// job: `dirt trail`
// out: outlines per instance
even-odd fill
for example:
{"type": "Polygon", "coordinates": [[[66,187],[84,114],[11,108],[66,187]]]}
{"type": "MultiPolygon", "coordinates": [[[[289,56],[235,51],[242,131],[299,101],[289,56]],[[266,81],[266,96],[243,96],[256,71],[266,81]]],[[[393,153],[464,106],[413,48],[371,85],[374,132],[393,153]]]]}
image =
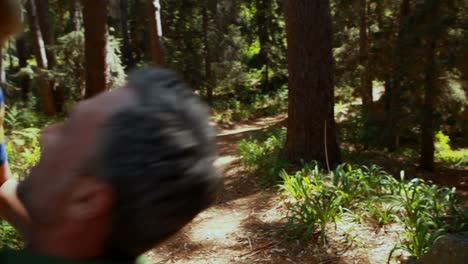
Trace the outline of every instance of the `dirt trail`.
{"type": "MultiPolygon", "coordinates": [[[[284,224],[283,219],[285,212],[275,188],[266,189],[260,185],[260,178],[255,175],[248,175],[242,170],[237,153],[237,142],[261,130],[280,123],[285,120],[286,115],[280,115],[275,117],[265,118],[239,125],[229,130],[221,130],[218,134],[219,158],[215,163],[223,174],[225,181],[224,188],[218,203],[195,218],[193,222],[186,227],[173,238],[146,255],[154,263],[177,263],[181,264],[196,263],[210,264],[237,263],[324,263],[385,263],[386,257],[391,248],[384,244],[378,236],[368,236],[364,243],[368,245],[375,244],[373,251],[363,251],[339,242],[343,240],[342,234],[333,235],[337,240],[330,239],[330,243],[335,245],[326,250],[315,248],[314,242],[304,247],[301,243],[284,243],[276,233],[284,224]],[[373,256],[377,256],[372,261],[368,258],[373,256]]],[[[356,232],[374,233],[374,230],[356,230],[356,232]]]]}
{"type": "Polygon", "coordinates": [[[194,221],[168,242],[147,254],[153,263],[250,263],[254,262],[273,263],[288,263],[286,259],[278,259],[274,262],[274,257],[265,257],[263,253],[275,249],[281,251],[278,247],[279,241],[273,239],[282,216],[278,209],[279,200],[275,191],[262,188],[259,184],[259,179],[255,176],[245,174],[242,170],[237,153],[237,142],[258,131],[276,124],[285,119],[284,115],[261,119],[237,126],[231,129],[219,131],[218,136],[219,157],[215,164],[223,174],[225,179],[224,188],[218,203],[198,216],[194,221]]]}

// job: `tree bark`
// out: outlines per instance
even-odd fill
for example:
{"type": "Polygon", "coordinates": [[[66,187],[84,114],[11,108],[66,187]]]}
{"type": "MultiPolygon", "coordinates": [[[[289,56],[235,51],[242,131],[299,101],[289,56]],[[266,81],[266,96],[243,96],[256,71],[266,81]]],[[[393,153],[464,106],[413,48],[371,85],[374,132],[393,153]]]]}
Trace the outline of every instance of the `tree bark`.
{"type": "MultiPolygon", "coordinates": [[[[16,40],[16,46],[19,64],[19,69],[27,67],[28,51],[27,52],[26,40],[23,38],[25,37],[21,37],[16,40]]],[[[29,92],[30,92],[31,82],[30,78],[27,76],[22,76],[20,81],[21,93],[23,102],[27,103],[29,92]]]]}
{"type": "Polygon", "coordinates": [[[386,123],[386,132],[385,139],[387,147],[389,151],[395,151],[399,146],[399,137],[400,129],[398,125],[401,117],[401,87],[404,80],[404,75],[403,71],[405,67],[407,56],[412,57],[407,54],[407,47],[405,47],[405,41],[408,36],[408,29],[405,29],[405,23],[410,15],[410,0],[403,0],[400,7],[399,30],[393,52],[393,61],[391,64],[391,76],[389,80],[389,83],[386,87],[385,101],[386,123]]]}
{"type": "Polygon", "coordinates": [[[77,1],[75,0],[69,0],[69,4],[70,20],[70,31],[77,31],[79,30],[79,26],[77,14],[77,1]]]}
{"type": "MultiPolygon", "coordinates": [[[[55,44],[55,38],[51,23],[49,17],[49,0],[36,0],[37,6],[37,11],[39,24],[41,32],[43,37],[46,50],[46,54],[48,62],[48,69],[53,70],[57,65],[57,59],[53,47],[55,44]]],[[[58,85],[58,83],[54,80],[49,80],[49,84],[53,92],[56,111],[62,111],[65,99],[65,95],[63,87],[58,85]]]]}
{"type": "Polygon", "coordinates": [[[363,70],[361,74],[361,87],[362,109],[363,116],[365,120],[369,121],[371,111],[373,102],[373,93],[372,78],[370,73],[369,56],[369,44],[368,33],[367,10],[367,0],[359,0],[359,29],[360,37],[359,41],[360,45],[360,59],[363,70]]]}
{"type": "Polygon", "coordinates": [[[340,162],[340,154],[336,136],[334,116],[334,64],[332,54],[332,38],[330,4],[328,0],[318,1],[302,0],[286,1],[286,25],[288,46],[289,82],[288,132],[286,146],[287,154],[290,161],[295,162],[303,161],[308,162],[315,160],[329,168],[340,162]]]}
{"type": "Polygon", "coordinates": [[[83,0],[84,7],[83,12],[84,17],[85,39],[86,80],[86,92],[85,97],[88,98],[107,90],[109,74],[109,70],[107,62],[107,53],[108,37],[106,7],[106,0],[83,0]]]}
{"type": "Polygon", "coordinates": [[[151,38],[151,48],[152,60],[153,64],[158,65],[164,65],[164,61],[162,48],[160,40],[160,33],[158,29],[158,24],[159,26],[160,21],[158,21],[158,0],[150,0],[148,4],[149,8],[148,7],[149,17],[149,23],[151,38]]]}
{"type": "Polygon", "coordinates": [[[269,89],[269,66],[268,49],[270,29],[269,24],[268,17],[268,13],[270,10],[271,0],[256,0],[256,10],[257,8],[256,16],[258,32],[260,47],[259,57],[260,67],[265,67],[264,72],[264,78],[262,87],[264,92],[267,92],[269,89]]]}
{"type": "MultiPolygon", "coordinates": [[[[27,15],[32,39],[33,47],[34,52],[38,67],[41,70],[47,70],[49,65],[46,52],[46,48],[42,34],[41,30],[40,30],[35,0],[28,0],[26,3],[27,15]]],[[[42,106],[42,110],[46,115],[50,116],[55,114],[56,112],[54,100],[53,91],[50,86],[49,83],[42,73],[38,73],[38,79],[40,94],[42,106]]]]}
{"type": "Polygon", "coordinates": [[[60,31],[63,31],[65,29],[64,16],[64,12],[62,0],[57,0],[57,10],[59,21],[60,27],[60,31]]]}
{"type": "Polygon", "coordinates": [[[207,100],[210,105],[212,105],[213,101],[213,95],[212,76],[211,59],[211,55],[209,41],[209,22],[208,1],[210,0],[205,0],[205,4],[202,11],[203,21],[203,37],[205,52],[204,51],[205,67],[205,76],[206,96],[207,100]]]}
{"type": "MultiPolygon", "coordinates": [[[[421,136],[421,151],[420,164],[421,168],[430,171],[434,171],[434,154],[435,148],[434,141],[434,137],[436,126],[436,99],[440,93],[438,87],[438,71],[436,63],[437,45],[439,38],[439,32],[433,32],[426,38],[426,65],[425,74],[424,97],[424,101],[422,111],[421,136]]],[[[433,22],[435,18],[440,18],[440,10],[441,0],[436,0],[429,4],[428,3],[429,9],[424,22],[429,23],[433,22]]]]}
{"type": "Polygon", "coordinates": [[[130,69],[134,67],[134,62],[132,54],[132,50],[129,37],[128,18],[128,0],[120,0],[121,25],[122,36],[123,40],[123,55],[125,64],[127,69],[130,69]]]}

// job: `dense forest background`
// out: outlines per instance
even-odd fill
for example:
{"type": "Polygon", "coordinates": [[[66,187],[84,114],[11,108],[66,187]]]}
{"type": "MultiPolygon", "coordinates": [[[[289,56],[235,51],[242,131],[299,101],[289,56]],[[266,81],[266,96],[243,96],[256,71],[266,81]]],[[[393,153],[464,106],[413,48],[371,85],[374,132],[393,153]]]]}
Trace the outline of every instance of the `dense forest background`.
{"type": "Polygon", "coordinates": [[[84,1],[62,0],[26,0],[24,7],[24,32],[0,48],[0,82],[5,94],[7,106],[5,121],[10,162],[14,173],[21,179],[40,156],[39,136],[41,127],[64,117],[73,103],[124,84],[127,73],[136,68],[152,65],[177,69],[190,85],[211,107],[214,122],[221,128],[229,128],[240,122],[288,113],[285,128],[267,134],[280,141],[276,145],[261,146],[258,139],[238,146],[245,160],[276,179],[283,168],[315,161],[329,172],[343,162],[358,164],[378,164],[397,176],[401,170],[415,171],[416,176],[429,175],[425,179],[464,189],[468,162],[468,37],[468,2],[464,0],[339,0],[324,1],[246,0],[156,0],[84,1]],[[275,154],[265,153],[273,149],[275,154]]]}

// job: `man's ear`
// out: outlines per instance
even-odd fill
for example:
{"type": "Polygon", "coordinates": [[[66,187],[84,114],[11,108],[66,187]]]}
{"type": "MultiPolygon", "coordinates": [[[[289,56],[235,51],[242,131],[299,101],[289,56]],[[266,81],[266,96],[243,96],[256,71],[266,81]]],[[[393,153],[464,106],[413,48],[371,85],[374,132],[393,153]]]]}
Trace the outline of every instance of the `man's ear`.
{"type": "Polygon", "coordinates": [[[66,217],[79,220],[87,220],[107,214],[111,212],[114,198],[113,192],[111,186],[105,183],[89,177],[84,177],[78,180],[71,193],[67,202],[67,208],[65,209],[66,217]]]}

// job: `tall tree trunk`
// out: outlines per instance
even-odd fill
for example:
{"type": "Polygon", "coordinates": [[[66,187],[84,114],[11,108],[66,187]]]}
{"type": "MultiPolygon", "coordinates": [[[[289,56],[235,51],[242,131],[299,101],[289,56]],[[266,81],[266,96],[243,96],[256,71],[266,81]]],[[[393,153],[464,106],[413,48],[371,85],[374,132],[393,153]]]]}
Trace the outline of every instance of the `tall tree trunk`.
{"type": "MultiPolygon", "coordinates": [[[[434,137],[436,125],[436,99],[440,93],[438,87],[438,71],[436,63],[437,44],[439,36],[439,32],[433,32],[427,37],[426,44],[426,56],[425,82],[424,89],[424,101],[422,110],[421,137],[421,152],[420,167],[426,170],[433,171],[434,169],[434,153],[435,149],[434,142],[434,137]]],[[[426,24],[434,21],[434,18],[440,18],[440,10],[441,0],[435,0],[431,3],[427,0],[426,3],[429,7],[425,19],[426,24]]]]}
{"type": "MultiPolygon", "coordinates": [[[[28,18],[29,26],[31,34],[34,52],[38,67],[40,70],[44,70],[48,69],[48,62],[45,43],[39,26],[39,22],[37,14],[36,4],[36,0],[28,0],[26,3],[27,14],[28,18]]],[[[43,74],[39,73],[38,80],[42,106],[42,111],[47,115],[54,115],[56,112],[53,91],[50,86],[49,83],[43,74]]]]}
{"type": "MultiPolygon", "coordinates": [[[[23,38],[25,37],[21,37],[16,40],[17,57],[18,56],[19,66],[20,70],[22,68],[28,67],[27,66],[28,53],[26,45],[26,40],[23,38]]],[[[23,101],[24,102],[26,103],[28,99],[29,91],[30,93],[31,82],[30,78],[27,76],[22,76],[20,81],[21,93],[23,101]]]]}
{"type": "Polygon", "coordinates": [[[83,12],[84,17],[85,39],[86,80],[86,93],[85,97],[89,98],[107,89],[109,74],[109,70],[107,62],[107,53],[108,37],[106,7],[106,0],[83,0],[84,7],[83,12]]]}
{"type": "Polygon", "coordinates": [[[268,48],[270,27],[269,29],[268,13],[270,10],[271,0],[256,0],[256,16],[258,31],[258,35],[259,39],[260,47],[259,57],[260,67],[265,67],[264,71],[263,90],[266,93],[269,89],[269,72],[268,74],[269,67],[268,48]]]}
{"type": "Polygon", "coordinates": [[[77,6],[77,1],[73,0],[69,0],[69,4],[70,20],[70,31],[77,31],[79,30],[79,26],[77,14],[78,9],[77,6]]]}
{"type": "Polygon", "coordinates": [[[59,21],[60,26],[60,30],[61,32],[64,31],[65,27],[64,16],[64,12],[62,0],[57,0],[57,10],[59,21]]]}
{"type": "Polygon", "coordinates": [[[359,41],[360,45],[360,59],[363,70],[361,74],[361,87],[362,109],[364,119],[368,120],[370,118],[370,114],[372,107],[373,99],[373,95],[372,78],[370,73],[369,56],[369,43],[368,34],[367,11],[367,0],[359,0],[359,29],[360,37],[359,41]]]}
{"type": "Polygon", "coordinates": [[[426,71],[425,78],[423,112],[423,118],[421,126],[421,155],[420,164],[421,168],[431,171],[434,171],[434,152],[435,148],[434,144],[435,122],[435,97],[437,77],[437,71],[435,65],[435,53],[436,41],[431,39],[427,52],[428,65],[426,71]]]}
{"type": "Polygon", "coordinates": [[[160,32],[158,28],[160,21],[158,21],[158,15],[159,9],[158,11],[159,1],[157,0],[149,0],[149,6],[148,10],[149,14],[149,24],[151,36],[151,48],[152,60],[153,64],[158,65],[163,65],[164,63],[163,53],[161,44],[160,39],[160,32]]]}
{"type": "MultiPolygon", "coordinates": [[[[51,23],[49,19],[49,0],[36,0],[37,6],[37,11],[40,29],[43,37],[46,49],[46,53],[48,62],[48,69],[53,70],[57,65],[57,59],[53,47],[55,44],[55,38],[51,23]]],[[[62,111],[65,99],[65,95],[63,87],[59,85],[55,80],[49,80],[49,83],[53,92],[56,111],[62,111]]]]}
{"type": "Polygon", "coordinates": [[[128,20],[128,0],[120,0],[121,25],[122,36],[123,40],[123,55],[125,64],[127,69],[130,69],[134,67],[134,62],[132,54],[132,50],[129,37],[128,20]]]}
{"type": "Polygon", "coordinates": [[[288,157],[291,162],[297,162],[301,160],[308,162],[315,160],[329,167],[335,165],[340,162],[340,154],[336,136],[334,116],[334,65],[332,53],[332,37],[330,7],[329,0],[316,1],[304,0],[286,1],[286,24],[288,47],[289,85],[288,132],[286,146],[288,157]]]}
{"type": "Polygon", "coordinates": [[[399,137],[400,129],[398,125],[401,117],[401,95],[402,83],[404,80],[404,75],[403,70],[405,69],[406,57],[410,55],[406,53],[407,47],[405,47],[405,41],[408,36],[408,29],[404,26],[410,14],[410,0],[403,0],[400,7],[399,30],[393,52],[393,61],[391,64],[391,76],[389,80],[389,83],[386,87],[385,101],[386,109],[386,136],[386,144],[389,151],[395,151],[399,146],[399,137]]]}
{"type": "Polygon", "coordinates": [[[212,102],[213,104],[213,92],[212,79],[211,56],[209,38],[209,19],[210,21],[209,15],[208,8],[209,10],[208,1],[210,0],[205,0],[205,4],[202,11],[203,21],[203,37],[205,52],[204,51],[205,67],[205,78],[206,94],[207,100],[211,106],[212,102]]]}

